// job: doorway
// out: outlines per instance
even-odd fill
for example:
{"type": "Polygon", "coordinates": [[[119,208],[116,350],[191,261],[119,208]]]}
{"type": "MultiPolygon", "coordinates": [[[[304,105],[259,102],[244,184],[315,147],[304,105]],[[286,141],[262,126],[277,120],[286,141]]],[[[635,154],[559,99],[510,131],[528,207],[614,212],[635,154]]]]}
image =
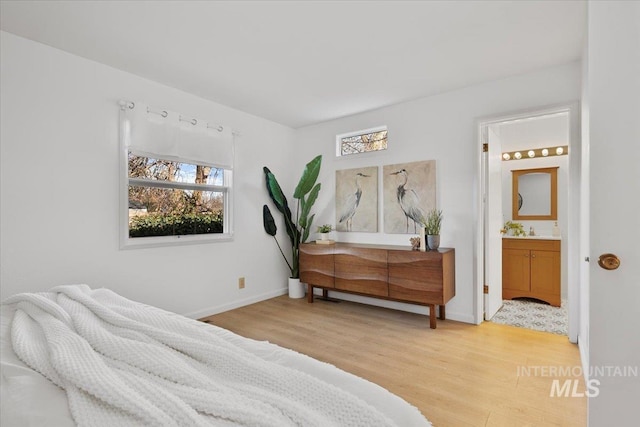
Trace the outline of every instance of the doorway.
{"type": "MultiPolygon", "coordinates": [[[[579,174],[580,160],[578,106],[574,104],[540,109],[478,120],[479,147],[485,147],[479,150],[478,185],[479,194],[477,232],[477,277],[476,298],[477,323],[491,319],[503,305],[502,292],[502,235],[500,231],[506,222],[512,219],[511,171],[531,168],[558,167],[558,213],[557,224],[560,231],[560,273],[561,293],[569,318],[567,333],[572,342],[577,341],[578,323],[578,236],[577,229],[579,221],[576,197],[580,190],[579,174]],[[570,155],[549,155],[549,148],[566,146],[570,155]],[[505,151],[512,154],[508,161],[502,158],[505,151]],[[517,152],[520,158],[515,161],[513,155],[517,152]]],[[[555,221],[533,221],[521,221],[527,234],[532,230],[538,237],[553,236],[555,221]]]]}

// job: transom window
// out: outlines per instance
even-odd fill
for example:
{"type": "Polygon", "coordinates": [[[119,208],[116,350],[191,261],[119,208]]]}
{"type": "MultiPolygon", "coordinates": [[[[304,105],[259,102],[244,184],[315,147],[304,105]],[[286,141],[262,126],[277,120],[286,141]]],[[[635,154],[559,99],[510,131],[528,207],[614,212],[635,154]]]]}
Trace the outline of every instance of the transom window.
{"type": "Polygon", "coordinates": [[[386,126],[369,129],[338,135],[336,139],[337,143],[337,155],[340,156],[385,150],[387,149],[387,130],[386,126]]]}

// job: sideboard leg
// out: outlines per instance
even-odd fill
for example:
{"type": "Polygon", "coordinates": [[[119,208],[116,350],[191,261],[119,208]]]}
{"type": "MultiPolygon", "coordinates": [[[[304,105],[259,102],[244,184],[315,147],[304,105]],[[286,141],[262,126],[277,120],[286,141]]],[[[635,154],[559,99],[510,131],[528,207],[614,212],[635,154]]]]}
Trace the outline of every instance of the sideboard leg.
{"type": "Polygon", "coordinates": [[[430,328],[432,329],[436,329],[436,322],[437,324],[436,315],[436,307],[434,304],[430,304],[429,307],[429,314],[430,328]]]}
{"type": "Polygon", "coordinates": [[[314,294],[313,290],[314,288],[312,284],[308,282],[307,287],[307,299],[308,303],[313,303],[314,298],[314,294]]]}
{"type": "Polygon", "coordinates": [[[445,305],[439,305],[439,318],[442,320],[446,320],[445,307],[445,305]]]}

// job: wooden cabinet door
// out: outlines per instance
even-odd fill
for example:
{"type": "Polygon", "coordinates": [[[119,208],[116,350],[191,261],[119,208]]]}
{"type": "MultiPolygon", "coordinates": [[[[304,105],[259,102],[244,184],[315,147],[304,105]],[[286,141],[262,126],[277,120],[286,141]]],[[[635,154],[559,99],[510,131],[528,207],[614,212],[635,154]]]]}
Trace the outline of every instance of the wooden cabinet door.
{"type": "Polygon", "coordinates": [[[299,262],[300,274],[300,278],[301,282],[329,288],[335,287],[335,282],[334,278],[335,274],[334,251],[333,245],[326,245],[304,244],[300,246],[300,258],[299,262]]]}
{"type": "Polygon", "coordinates": [[[509,289],[530,292],[530,250],[524,249],[503,249],[503,260],[502,283],[503,289],[509,289]]]}
{"type": "Polygon", "coordinates": [[[444,304],[443,285],[443,255],[437,252],[405,251],[389,251],[388,257],[389,271],[389,296],[395,299],[426,304],[444,304]]]}
{"type": "Polygon", "coordinates": [[[549,294],[560,295],[560,252],[542,251],[531,251],[531,292],[538,294],[549,294]]]}
{"type": "Polygon", "coordinates": [[[389,296],[387,257],[387,250],[382,249],[364,248],[360,248],[340,245],[336,250],[335,257],[335,286],[336,290],[342,290],[364,294],[379,296],[389,296]]]}

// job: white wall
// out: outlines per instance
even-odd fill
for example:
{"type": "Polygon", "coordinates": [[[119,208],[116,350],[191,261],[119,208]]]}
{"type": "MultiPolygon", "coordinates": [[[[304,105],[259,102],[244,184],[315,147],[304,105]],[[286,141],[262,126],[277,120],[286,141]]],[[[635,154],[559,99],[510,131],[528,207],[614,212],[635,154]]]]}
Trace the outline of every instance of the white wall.
{"type": "MultiPolygon", "coordinates": [[[[259,300],[284,292],[287,270],[271,240],[262,230],[261,205],[266,202],[261,167],[266,164],[276,173],[287,193],[294,187],[304,164],[317,154],[325,155],[320,179],[324,187],[316,204],[316,224],[334,223],[335,170],[429,159],[437,160],[437,201],[445,215],[441,245],[456,248],[457,295],[448,306],[448,317],[473,323],[474,257],[477,119],[533,108],[569,102],[579,98],[580,70],[576,63],[433,96],[305,128],[296,131],[162,85],[2,32],[2,122],[1,137],[2,179],[1,220],[2,228],[0,288],[3,297],[19,291],[40,291],[59,284],[83,282],[95,287],[107,286],[128,297],[184,314],[201,315],[259,300]],[[243,135],[237,139],[235,179],[235,240],[228,243],[118,251],[118,180],[117,99],[133,99],[222,123],[239,130],[243,135]],[[385,152],[346,158],[335,158],[335,135],[385,124],[389,129],[390,148],[385,152]],[[239,275],[247,278],[247,289],[236,289],[239,275]]],[[[409,235],[388,235],[380,233],[339,233],[338,240],[408,245],[409,235]]],[[[427,308],[375,301],[371,302],[426,313],[427,308]]],[[[383,229],[381,204],[378,229],[383,229]]]]}
{"type": "MultiPolygon", "coordinates": [[[[502,161],[502,196],[504,221],[512,220],[512,170],[552,167],[558,167],[557,195],[558,199],[558,218],[557,222],[561,232],[561,297],[566,300],[568,293],[568,238],[568,199],[569,159],[567,155],[561,156],[540,157],[531,159],[525,158],[520,160],[502,161]]],[[[510,122],[500,125],[500,141],[503,152],[569,145],[569,113],[528,120],[510,122]]],[[[556,221],[524,220],[518,220],[528,233],[531,226],[539,236],[551,236],[553,226],[556,221]]]]}
{"type": "MultiPolygon", "coordinates": [[[[580,68],[578,63],[566,65],[412,101],[300,129],[296,133],[295,164],[300,164],[318,154],[323,154],[325,159],[320,178],[324,187],[317,202],[318,210],[317,223],[335,223],[335,170],[432,159],[437,160],[437,206],[445,212],[441,236],[441,246],[456,248],[456,296],[447,306],[448,318],[470,322],[474,322],[474,247],[476,212],[478,205],[475,201],[478,175],[476,168],[478,151],[477,121],[481,118],[556,104],[570,103],[580,98],[580,68]],[[387,124],[389,132],[389,149],[384,152],[341,158],[335,158],[335,135],[387,124]]],[[[409,245],[409,234],[388,235],[380,231],[376,233],[338,233],[337,240],[344,241],[409,245]]],[[[369,302],[424,313],[428,312],[428,308],[365,299],[369,302]]],[[[383,230],[382,223],[382,199],[379,197],[379,230],[383,230]]],[[[349,297],[357,300],[366,300],[360,297],[349,297]]]]}
{"type": "Polygon", "coordinates": [[[1,36],[1,270],[1,292],[3,298],[17,292],[45,290],[59,284],[86,283],[93,287],[109,287],[125,296],[183,314],[202,315],[279,294],[286,284],[287,270],[273,241],[263,230],[261,206],[268,201],[261,166],[268,165],[286,185],[299,171],[290,166],[294,131],[289,128],[43,45],[3,32],[1,36]],[[231,242],[122,251],[118,249],[118,101],[122,98],[136,100],[230,126],[243,134],[236,140],[235,193],[235,239],[231,242]],[[237,290],[238,276],[246,276],[246,289],[237,290]]]}

